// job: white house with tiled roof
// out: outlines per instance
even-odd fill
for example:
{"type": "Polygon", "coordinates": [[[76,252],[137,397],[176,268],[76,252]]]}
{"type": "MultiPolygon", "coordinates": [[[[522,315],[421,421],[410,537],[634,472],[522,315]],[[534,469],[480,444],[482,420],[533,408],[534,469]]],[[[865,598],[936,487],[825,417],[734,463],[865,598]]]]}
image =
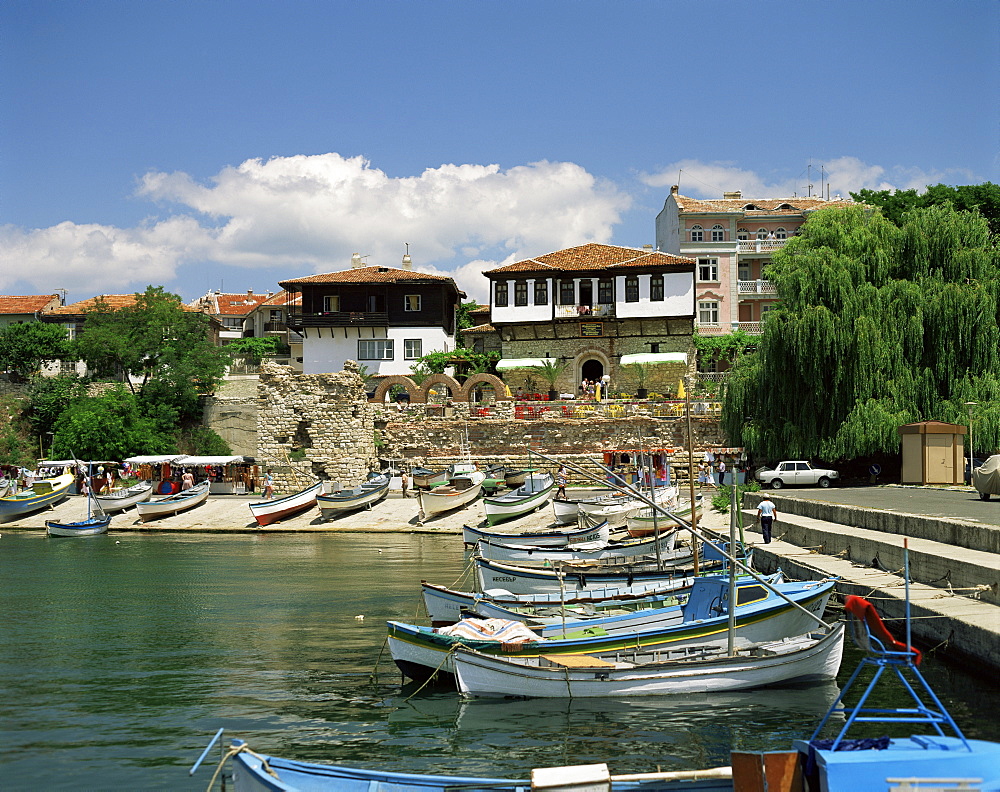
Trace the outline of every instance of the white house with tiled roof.
{"type": "Polygon", "coordinates": [[[656,218],[656,247],[663,252],[693,258],[697,263],[696,275],[697,329],[702,334],[729,333],[736,329],[758,334],[764,317],[778,303],[774,284],[767,279],[767,268],[775,251],[781,249],[806,220],[810,213],[822,208],[850,205],[851,201],[825,199],[818,197],[797,197],[773,199],[746,198],[738,191],[724,193],[722,199],[702,200],[680,195],[678,186],[673,186],[663,208],[656,218]]]}
{"type": "Polygon", "coordinates": [[[373,375],[408,374],[420,357],[431,352],[455,350],[456,311],[464,295],[452,278],[391,267],[361,266],[361,257],[355,256],[350,269],[283,281],[279,285],[300,300],[288,313],[288,328],[302,336],[302,369],[305,374],[340,372],[346,360],[357,360],[373,375]]]}
{"type": "Polygon", "coordinates": [[[11,324],[16,324],[37,321],[41,315],[59,307],[62,303],[60,296],[56,294],[38,295],[14,296],[0,295],[0,327],[11,324]]]}
{"type": "MultiPolygon", "coordinates": [[[[503,359],[559,359],[567,365],[559,390],[575,392],[581,380],[601,380],[606,375],[624,389],[629,384],[630,372],[620,368],[623,355],[679,353],[691,355],[694,312],[694,261],[687,257],[644,249],[590,243],[534,257],[485,272],[490,281],[490,323],[500,335],[503,359]]],[[[684,365],[660,379],[676,383],[684,365]]]]}

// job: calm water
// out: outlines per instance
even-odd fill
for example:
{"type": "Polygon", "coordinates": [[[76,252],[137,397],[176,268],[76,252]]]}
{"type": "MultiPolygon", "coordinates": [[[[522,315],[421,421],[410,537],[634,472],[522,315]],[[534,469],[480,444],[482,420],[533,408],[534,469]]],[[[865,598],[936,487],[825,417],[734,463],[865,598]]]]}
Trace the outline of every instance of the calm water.
{"type": "MultiPolygon", "coordinates": [[[[423,691],[413,697],[385,654],[374,682],[371,677],[385,637],[385,619],[420,619],[419,580],[453,584],[465,569],[461,543],[456,537],[381,536],[157,536],[123,534],[71,541],[5,531],[0,542],[0,779],[2,789],[204,789],[212,770],[202,769],[192,781],[186,772],[217,728],[248,740],[256,750],[294,758],[400,770],[526,777],[532,767],[607,761],[615,773],[727,765],[729,749],[785,749],[793,738],[807,736],[838,690],[834,684],[806,690],[764,691],[740,695],[636,701],[460,701],[453,691],[423,691]]],[[[926,671],[969,735],[1000,740],[1000,691],[930,659],[926,671]]],[[[855,667],[850,653],[844,668],[855,667]]]]}

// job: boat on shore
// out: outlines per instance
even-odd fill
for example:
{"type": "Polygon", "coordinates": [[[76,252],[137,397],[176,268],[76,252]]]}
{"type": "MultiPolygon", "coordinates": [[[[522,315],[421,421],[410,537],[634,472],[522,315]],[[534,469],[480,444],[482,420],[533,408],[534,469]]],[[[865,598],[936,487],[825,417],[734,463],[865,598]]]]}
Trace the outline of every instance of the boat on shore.
{"type": "Polygon", "coordinates": [[[390,477],[382,473],[369,475],[368,479],[352,489],[337,490],[327,494],[318,494],[316,500],[320,508],[323,520],[327,520],[339,514],[365,508],[369,508],[386,497],[390,484],[390,477]]]}
{"type": "Polygon", "coordinates": [[[141,481],[131,486],[102,495],[95,495],[94,499],[105,513],[112,513],[126,510],[140,502],[146,501],[151,497],[153,489],[152,481],[141,481]]]}
{"type": "Polygon", "coordinates": [[[594,526],[580,526],[576,528],[563,530],[542,530],[529,532],[505,533],[487,531],[467,525],[463,525],[463,542],[469,548],[481,540],[487,540],[496,545],[526,545],[536,547],[565,547],[580,543],[609,541],[610,529],[606,523],[601,523],[594,526]]]}
{"type": "Polygon", "coordinates": [[[436,471],[421,467],[415,467],[410,470],[410,474],[412,485],[415,489],[428,489],[435,486],[443,484],[448,480],[448,469],[436,471]]]}
{"type": "MultiPolygon", "coordinates": [[[[657,531],[673,530],[684,525],[670,516],[678,517],[689,524],[691,520],[691,509],[689,501],[685,501],[674,507],[669,508],[670,515],[657,511],[654,519],[654,511],[650,506],[626,517],[626,528],[628,535],[634,538],[639,538],[651,536],[657,531]]],[[[695,500],[697,508],[695,517],[700,518],[702,514],[702,495],[698,494],[695,500]]]]}
{"type": "Polygon", "coordinates": [[[87,501],[87,515],[84,519],[73,522],[65,522],[54,520],[45,521],[46,531],[49,536],[60,537],[77,537],[94,536],[106,533],[112,518],[104,513],[100,506],[94,503],[95,499],[89,492],[86,497],[87,501]]]}
{"type": "Polygon", "coordinates": [[[420,519],[424,520],[438,514],[456,510],[465,506],[477,499],[481,493],[483,481],[486,477],[484,472],[473,469],[471,471],[456,473],[444,484],[428,490],[417,490],[418,507],[420,511],[420,519]]]}
{"type": "Polygon", "coordinates": [[[487,521],[491,525],[520,517],[545,505],[551,498],[555,485],[553,477],[550,473],[528,473],[525,478],[524,483],[512,491],[492,497],[484,498],[483,502],[487,521]]]}
{"type": "Polygon", "coordinates": [[[262,527],[311,508],[317,503],[317,498],[322,492],[323,486],[322,482],[317,482],[293,494],[280,498],[262,501],[249,504],[249,508],[258,525],[262,527]]]}
{"type": "Polygon", "coordinates": [[[210,480],[205,480],[190,488],[164,498],[136,503],[136,508],[142,522],[177,514],[195,507],[205,502],[210,495],[210,480]]]}
{"type": "MultiPolygon", "coordinates": [[[[623,494],[606,499],[591,501],[581,501],[578,506],[580,513],[596,520],[607,520],[613,529],[625,526],[628,518],[638,513],[645,508],[649,508],[647,501],[623,494]]],[[[648,496],[650,500],[665,507],[671,505],[675,502],[677,494],[677,487],[661,487],[648,496]]]]}
{"type": "Polygon", "coordinates": [[[741,644],[730,656],[724,646],[677,647],[649,652],[622,651],[610,656],[575,655],[571,656],[539,655],[525,658],[491,655],[463,646],[455,647],[453,661],[457,687],[463,696],[571,698],[674,695],[741,691],[764,687],[835,679],[842,659],[845,632],[843,624],[838,623],[825,630],[769,641],[741,644]]]}
{"type": "Polygon", "coordinates": [[[53,478],[36,481],[29,487],[15,494],[8,494],[0,498],[0,521],[11,520],[23,515],[48,507],[53,506],[67,497],[70,489],[74,482],[74,476],[68,473],[53,478]]]}
{"type": "MultiPolygon", "coordinates": [[[[708,645],[726,641],[726,630],[729,620],[729,581],[720,577],[705,577],[695,580],[685,605],[639,613],[646,619],[644,626],[636,626],[635,616],[613,617],[588,622],[566,637],[545,638],[562,632],[561,624],[545,627],[532,638],[522,633],[510,633],[503,625],[520,623],[503,621],[499,626],[487,622],[487,630],[474,637],[479,628],[476,624],[466,626],[468,619],[451,628],[430,628],[394,621],[388,621],[388,647],[393,660],[403,674],[420,682],[439,673],[453,674],[452,653],[458,644],[481,652],[521,658],[548,656],[612,656],[621,651],[651,651],[668,647],[708,645]]],[[[756,581],[740,581],[736,584],[735,635],[751,642],[771,641],[815,630],[816,621],[810,613],[820,618],[832,593],[835,580],[801,583],[762,584],[756,581]]]]}

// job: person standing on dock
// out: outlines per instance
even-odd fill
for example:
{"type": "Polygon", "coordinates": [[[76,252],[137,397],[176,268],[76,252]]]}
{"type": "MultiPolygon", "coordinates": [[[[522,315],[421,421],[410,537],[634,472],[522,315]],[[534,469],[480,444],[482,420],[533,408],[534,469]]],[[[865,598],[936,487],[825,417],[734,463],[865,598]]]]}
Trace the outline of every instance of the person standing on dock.
{"type": "Polygon", "coordinates": [[[408,490],[409,480],[407,472],[402,470],[401,475],[401,482],[402,498],[408,498],[408,490]]]}
{"type": "Polygon", "coordinates": [[[568,482],[568,473],[565,466],[561,466],[557,473],[557,492],[555,496],[556,499],[566,500],[566,486],[568,482]]]}
{"type": "Polygon", "coordinates": [[[273,499],[274,491],[274,481],[272,471],[268,469],[264,478],[264,496],[265,500],[273,499]]]}
{"type": "Polygon", "coordinates": [[[182,476],[182,480],[181,489],[182,491],[190,489],[194,486],[194,478],[193,473],[186,469],[185,469],[182,476]]]}
{"type": "Polygon", "coordinates": [[[772,527],[777,515],[776,505],[767,497],[758,503],[757,515],[761,528],[765,544],[771,543],[772,527]]]}

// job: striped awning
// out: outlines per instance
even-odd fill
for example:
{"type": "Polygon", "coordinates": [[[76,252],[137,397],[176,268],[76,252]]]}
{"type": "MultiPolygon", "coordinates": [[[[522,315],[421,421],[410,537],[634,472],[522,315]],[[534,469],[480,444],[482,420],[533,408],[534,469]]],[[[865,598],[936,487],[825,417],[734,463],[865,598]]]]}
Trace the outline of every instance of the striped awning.
{"type": "Polygon", "coordinates": [[[681,352],[673,352],[669,353],[644,353],[625,355],[621,356],[620,365],[641,364],[654,364],[677,363],[686,365],[688,360],[687,353],[681,352]]]}
{"type": "Polygon", "coordinates": [[[522,359],[502,359],[496,363],[496,370],[503,370],[542,367],[546,365],[546,363],[557,364],[559,360],[550,358],[524,358],[522,359]]]}

